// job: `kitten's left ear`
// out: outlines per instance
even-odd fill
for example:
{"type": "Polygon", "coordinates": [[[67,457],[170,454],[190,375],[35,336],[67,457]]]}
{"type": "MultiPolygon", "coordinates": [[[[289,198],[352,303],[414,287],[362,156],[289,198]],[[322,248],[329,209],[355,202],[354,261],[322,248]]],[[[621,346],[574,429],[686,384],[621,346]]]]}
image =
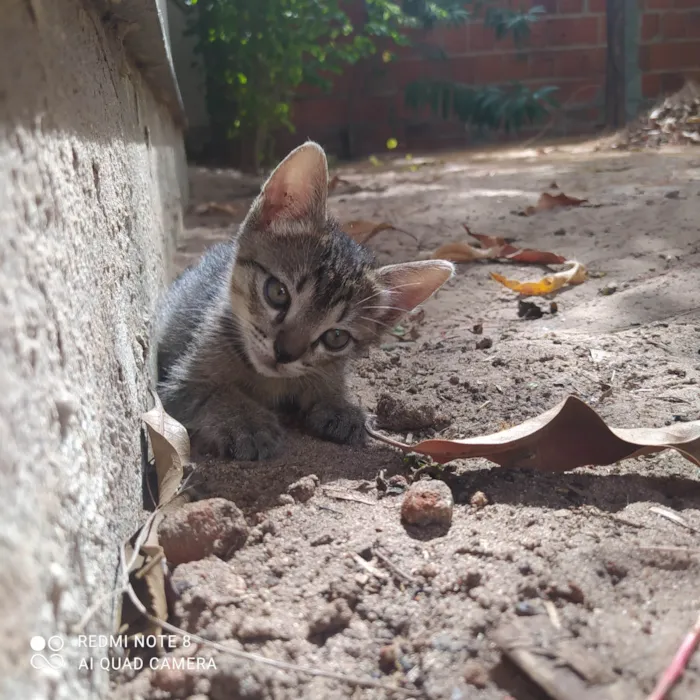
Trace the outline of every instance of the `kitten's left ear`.
{"type": "Polygon", "coordinates": [[[455,269],[453,264],[444,260],[427,260],[423,261],[390,265],[380,268],[377,272],[377,281],[384,288],[385,292],[382,296],[382,305],[391,307],[382,314],[382,322],[387,323],[393,323],[405,313],[409,312],[425,301],[453,276],[455,269]]]}
{"type": "Polygon", "coordinates": [[[300,220],[323,221],[326,217],[328,186],[328,170],[326,157],[322,148],[316,143],[309,141],[291,152],[278,166],[263,186],[256,205],[263,225],[268,226],[278,220],[300,220]]]}

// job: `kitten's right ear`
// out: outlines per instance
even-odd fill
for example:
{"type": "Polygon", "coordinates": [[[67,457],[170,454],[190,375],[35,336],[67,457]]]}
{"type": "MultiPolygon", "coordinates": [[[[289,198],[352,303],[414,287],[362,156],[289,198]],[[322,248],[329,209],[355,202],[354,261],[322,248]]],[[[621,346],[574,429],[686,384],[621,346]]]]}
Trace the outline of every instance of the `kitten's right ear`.
{"type": "Polygon", "coordinates": [[[260,194],[253,207],[261,225],[267,227],[277,221],[282,222],[292,220],[324,221],[327,214],[328,174],[327,160],[323,149],[316,143],[309,141],[291,152],[277,167],[263,186],[260,194]]]}
{"type": "Polygon", "coordinates": [[[428,260],[422,261],[396,264],[383,267],[377,271],[377,282],[386,290],[381,303],[388,308],[382,315],[382,322],[388,324],[393,323],[405,313],[409,312],[432,296],[445,282],[453,276],[455,269],[453,263],[443,260],[428,260]]]}

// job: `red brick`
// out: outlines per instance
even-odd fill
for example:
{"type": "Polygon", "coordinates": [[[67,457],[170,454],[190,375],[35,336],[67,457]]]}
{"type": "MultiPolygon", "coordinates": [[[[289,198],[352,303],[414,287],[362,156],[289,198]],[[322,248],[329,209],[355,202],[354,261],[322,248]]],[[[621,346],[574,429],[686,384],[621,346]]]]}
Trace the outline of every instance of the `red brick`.
{"type": "Polygon", "coordinates": [[[530,55],[530,77],[534,79],[542,79],[551,78],[555,75],[556,67],[556,63],[561,52],[557,51],[533,51],[530,55]]]}
{"type": "Polygon", "coordinates": [[[441,45],[443,49],[448,55],[463,54],[469,50],[469,29],[468,24],[456,27],[448,27],[442,28],[442,37],[441,45]]]}
{"type": "Polygon", "coordinates": [[[698,4],[697,0],[675,0],[674,7],[680,9],[698,9],[698,4]]]}
{"type": "Polygon", "coordinates": [[[476,57],[472,56],[463,56],[465,57],[454,58],[450,60],[449,67],[449,74],[456,82],[467,84],[471,84],[479,80],[474,72],[477,65],[476,57]]]}
{"type": "Polygon", "coordinates": [[[672,9],[674,5],[674,0],[646,0],[646,8],[644,8],[648,10],[657,9],[672,9]]]}
{"type": "Polygon", "coordinates": [[[642,95],[645,98],[655,98],[662,94],[661,77],[659,74],[647,74],[642,75],[641,79],[642,95]]]}
{"type": "Polygon", "coordinates": [[[402,89],[408,84],[426,77],[427,62],[423,60],[408,60],[406,61],[399,61],[388,65],[390,72],[388,77],[384,82],[392,85],[397,88],[402,89]]]}
{"type": "Polygon", "coordinates": [[[584,17],[582,18],[560,18],[548,19],[536,24],[532,28],[532,45],[536,47],[549,48],[553,46],[588,45],[595,45],[599,43],[598,17],[584,17]]]}
{"type": "Polygon", "coordinates": [[[588,0],[588,11],[591,13],[606,13],[607,9],[607,0],[588,0]]]}
{"type": "Polygon", "coordinates": [[[593,102],[597,100],[604,86],[604,79],[598,85],[593,81],[578,81],[560,84],[559,89],[554,95],[560,104],[567,104],[568,106],[585,104],[593,102]]]}
{"type": "Polygon", "coordinates": [[[647,47],[642,47],[648,49],[648,68],[642,67],[643,70],[647,69],[653,71],[669,71],[687,68],[692,68],[697,66],[700,53],[700,48],[696,42],[678,42],[680,43],[660,44],[653,44],[647,47]]]}
{"type": "Polygon", "coordinates": [[[347,122],[348,103],[347,99],[341,99],[333,97],[325,97],[323,98],[298,100],[293,107],[293,120],[296,125],[307,127],[318,127],[335,125],[347,122]]]}
{"type": "Polygon", "coordinates": [[[504,64],[504,56],[501,54],[487,54],[471,57],[471,62],[473,74],[473,82],[480,85],[503,82],[508,79],[504,64]]]}
{"type": "Polygon", "coordinates": [[[681,39],[686,37],[688,24],[688,13],[675,12],[663,13],[661,21],[663,39],[681,39]]]}
{"type": "Polygon", "coordinates": [[[660,31],[660,15],[657,13],[648,13],[643,15],[641,27],[641,42],[647,42],[657,37],[660,31]]]}
{"type": "Polygon", "coordinates": [[[683,74],[677,73],[668,73],[661,75],[662,94],[668,94],[673,93],[682,88],[685,82],[685,78],[683,74]]]}
{"type": "Polygon", "coordinates": [[[529,57],[525,54],[518,54],[512,53],[503,55],[503,67],[504,79],[508,81],[521,81],[529,78],[530,74],[529,57]]]}
{"type": "Polygon", "coordinates": [[[352,101],[352,105],[349,109],[353,122],[364,122],[391,123],[396,117],[396,110],[395,106],[396,98],[392,96],[383,97],[361,96],[352,101]]]}
{"type": "Polygon", "coordinates": [[[554,76],[558,78],[583,78],[604,79],[606,66],[607,49],[602,47],[596,47],[587,49],[575,49],[557,52],[555,62],[555,69],[554,76]]]}
{"type": "Polygon", "coordinates": [[[484,51],[491,51],[495,49],[497,44],[493,29],[486,27],[481,23],[476,23],[468,27],[468,47],[469,51],[479,52],[484,51]]]}
{"type": "Polygon", "coordinates": [[[579,14],[584,12],[584,0],[558,0],[557,5],[557,10],[558,14],[579,14]]]}

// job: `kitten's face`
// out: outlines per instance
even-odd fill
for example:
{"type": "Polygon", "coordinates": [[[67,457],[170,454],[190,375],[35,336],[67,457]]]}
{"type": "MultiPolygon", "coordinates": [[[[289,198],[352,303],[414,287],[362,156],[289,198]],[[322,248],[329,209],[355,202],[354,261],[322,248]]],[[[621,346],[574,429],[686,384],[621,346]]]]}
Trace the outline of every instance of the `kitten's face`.
{"type": "Polygon", "coordinates": [[[268,377],[289,378],[313,373],[320,374],[329,363],[342,362],[378,340],[383,330],[391,327],[401,315],[426,299],[452,274],[452,265],[443,261],[430,261],[376,268],[372,254],[346,236],[326,211],[327,170],[324,152],[314,144],[306,144],[290,154],[270,177],[241,227],[238,237],[238,251],[231,284],[231,305],[240,327],[247,358],[258,373],[268,377]]]}

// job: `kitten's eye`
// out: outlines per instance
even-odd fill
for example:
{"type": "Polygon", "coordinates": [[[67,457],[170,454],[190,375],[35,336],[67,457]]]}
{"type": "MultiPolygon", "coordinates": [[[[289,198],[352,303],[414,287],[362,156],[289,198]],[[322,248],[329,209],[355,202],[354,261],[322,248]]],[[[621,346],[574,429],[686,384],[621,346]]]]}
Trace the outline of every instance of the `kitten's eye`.
{"type": "Polygon", "coordinates": [[[338,351],[344,348],[349,342],[351,337],[348,332],[340,329],[330,329],[321,336],[321,340],[328,350],[338,351]]]}
{"type": "Polygon", "coordinates": [[[285,285],[276,278],[274,277],[269,277],[265,283],[264,288],[264,294],[267,301],[273,308],[280,309],[287,307],[289,305],[290,299],[289,293],[285,285]]]}

